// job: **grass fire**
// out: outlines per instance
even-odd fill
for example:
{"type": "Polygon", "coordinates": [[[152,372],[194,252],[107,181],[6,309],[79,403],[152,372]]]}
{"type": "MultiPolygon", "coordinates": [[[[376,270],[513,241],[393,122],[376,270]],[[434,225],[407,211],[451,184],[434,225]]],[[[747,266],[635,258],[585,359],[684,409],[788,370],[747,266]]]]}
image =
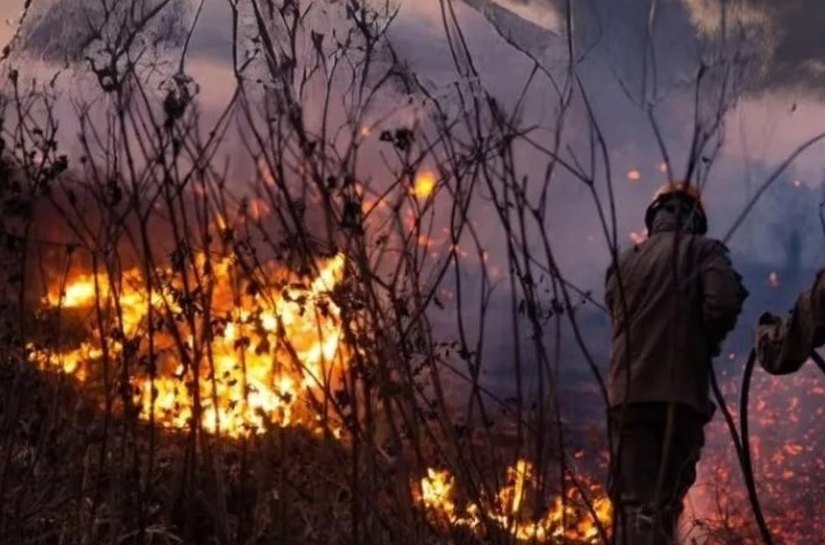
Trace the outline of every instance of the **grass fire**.
{"type": "Polygon", "coordinates": [[[420,482],[419,500],[435,524],[466,528],[473,533],[481,535],[491,530],[510,535],[520,542],[587,544],[601,543],[607,536],[612,526],[612,504],[598,484],[583,483],[577,488],[571,486],[565,493],[554,497],[544,512],[536,512],[535,506],[529,506],[530,498],[535,498],[537,481],[532,464],[520,458],[513,466],[506,467],[506,477],[500,489],[494,493],[485,491],[482,495],[483,505],[469,502],[459,506],[455,478],[449,471],[430,468],[420,482]],[[593,496],[584,502],[583,495],[593,496]]]}
{"type": "Polygon", "coordinates": [[[825,331],[822,182],[824,53],[819,49],[825,11],[817,2],[450,0],[0,0],[0,198],[0,545],[822,545],[825,541],[825,331]]]}
{"type": "Polygon", "coordinates": [[[139,270],[126,270],[117,283],[105,276],[85,273],[72,274],[63,285],[51,288],[45,302],[52,311],[67,311],[89,323],[95,323],[94,314],[102,314],[123,330],[123,338],[101,338],[100,329],[92,326],[89,339],[70,351],[31,347],[31,359],[43,369],[64,371],[83,382],[102,381],[102,358],[124,358],[124,350],[133,350],[136,361],[150,361],[151,370],[144,369],[128,377],[140,418],[178,429],[189,427],[196,416],[206,431],[234,436],[264,431],[273,426],[305,425],[312,428],[322,416],[313,410],[309,396],[330,386],[346,364],[337,309],[330,296],[343,275],[345,260],[341,254],[322,263],[316,277],[302,282],[271,266],[263,266],[262,274],[269,284],[253,285],[254,280],[239,281],[237,268],[227,259],[210,261],[204,256],[197,256],[197,267],[205,272],[199,283],[193,277],[186,280],[207,290],[205,319],[181,324],[184,280],[174,278],[170,271],[151,271],[152,276],[159,280],[150,293],[139,270]]]}

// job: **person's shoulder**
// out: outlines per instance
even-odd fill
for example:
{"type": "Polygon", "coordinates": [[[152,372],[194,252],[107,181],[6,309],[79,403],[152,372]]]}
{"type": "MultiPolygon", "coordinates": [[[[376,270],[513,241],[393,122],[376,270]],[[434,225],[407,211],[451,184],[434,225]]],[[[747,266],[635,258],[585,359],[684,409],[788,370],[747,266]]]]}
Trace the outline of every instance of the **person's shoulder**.
{"type": "Polygon", "coordinates": [[[640,254],[644,248],[648,246],[651,242],[649,238],[642,241],[634,242],[630,245],[626,246],[619,251],[618,260],[619,264],[632,260],[640,254]]]}
{"type": "Polygon", "coordinates": [[[696,234],[691,235],[691,241],[699,250],[700,255],[705,256],[711,256],[718,255],[727,256],[730,252],[725,243],[720,240],[702,235],[696,234]]]}
{"type": "Polygon", "coordinates": [[[642,241],[619,249],[616,255],[616,259],[611,261],[608,266],[606,272],[606,279],[609,280],[617,269],[622,270],[632,261],[638,256],[640,248],[646,241],[642,241]]]}

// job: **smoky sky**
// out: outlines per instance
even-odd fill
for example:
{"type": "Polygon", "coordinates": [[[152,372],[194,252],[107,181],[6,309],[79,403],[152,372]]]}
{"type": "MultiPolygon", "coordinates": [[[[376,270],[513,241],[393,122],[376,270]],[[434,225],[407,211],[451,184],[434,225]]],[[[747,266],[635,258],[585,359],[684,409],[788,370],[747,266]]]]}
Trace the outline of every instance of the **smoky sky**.
{"type": "Polygon", "coordinates": [[[20,34],[20,47],[46,60],[74,62],[82,60],[91,54],[102,33],[113,36],[119,34],[124,38],[138,27],[144,18],[152,20],[150,24],[139,34],[148,46],[180,46],[186,36],[189,2],[175,0],[158,12],[158,16],[148,17],[163,3],[159,0],[134,0],[113,3],[104,10],[106,3],[69,0],[36,0],[31,3],[20,34]]]}
{"type": "MultiPolygon", "coordinates": [[[[639,168],[645,180],[656,177],[660,155],[640,105],[646,93],[662,98],[656,112],[677,173],[684,172],[692,122],[691,94],[700,66],[725,47],[736,51],[748,65],[741,83],[740,100],[730,113],[722,153],[708,189],[712,212],[724,222],[739,210],[784,157],[809,136],[825,128],[815,121],[822,114],[817,67],[825,54],[820,29],[825,6],[816,2],[727,2],[731,13],[719,13],[717,1],[689,0],[654,3],[629,0],[591,0],[573,3],[573,38],[579,70],[609,138],[618,172],[639,168]]],[[[492,37],[494,31],[548,65],[563,68],[566,58],[564,1],[538,0],[466,0],[466,4],[482,15],[489,26],[487,30],[467,16],[470,32],[485,35],[473,42],[481,59],[492,59],[503,50],[492,37]],[[553,31],[531,22],[545,12],[554,12],[560,26],[553,31]]],[[[790,166],[781,182],[764,197],[755,215],[760,219],[743,226],[732,247],[750,255],[758,249],[768,260],[779,259],[784,243],[773,243],[790,235],[775,235],[783,229],[787,203],[781,195],[795,179],[819,187],[823,170],[815,150],[790,166]]],[[[510,54],[507,61],[491,60],[486,66],[491,87],[505,97],[518,87],[506,88],[517,68],[516,54],[510,54]]],[[[632,219],[654,188],[645,183],[623,189],[623,204],[636,203],[637,210],[623,205],[625,230],[637,228],[632,219]]],[[[806,234],[803,253],[811,260],[820,240],[806,234]]],[[[816,218],[816,203],[794,203],[805,208],[804,217],[816,218]]],[[[818,191],[812,191],[817,202],[821,197],[818,191]]]]}
{"type": "MultiPolygon", "coordinates": [[[[723,33],[748,54],[755,67],[728,122],[724,145],[705,193],[715,236],[723,233],[759,186],[798,143],[822,128],[816,121],[825,111],[816,94],[818,60],[825,55],[819,30],[825,22],[825,7],[814,1],[764,2],[726,2],[731,13],[719,13],[719,2],[704,0],[641,2],[637,0],[584,0],[570,3],[576,64],[608,143],[616,186],[618,230],[623,237],[643,228],[641,218],[646,202],[664,178],[659,169],[662,157],[641,102],[645,93],[662,95],[656,110],[666,146],[677,173],[685,171],[692,126],[691,92],[702,58],[716,49],[723,33]],[[641,182],[628,183],[624,175],[631,170],[641,173],[641,182]]],[[[516,102],[533,64],[518,48],[533,55],[555,75],[563,78],[567,64],[566,0],[464,0],[453,3],[486,90],[506,105],[516,102]]],[[[821,263],[818,216],[823,168],[813,150],[793,163],[730,242],[732,251],[752,261],[780,265],[786,258],[786,245],[795,231],[801,231],[800,261],[805,268],[821,263]],[[799,200],[788,194],[796,180],[804,184],[809,198],[799,200]],[[798,219],[793,225],[786,221],[789,213],[798,219]]],[[[457,77],[447,45],[438,0],[399,1],[400,13],[389,34],[400,59],[436,94],[453,86],[457,77]]],[[[551,223],[562,262],[572,272],[597,289],[607,257],[587,189],[567,181],[554,185],[551,223]]],[[[58,62],[83,56],[79,47],[89,41],[89,22],[101,17],[96,3],[66,0],[36,0],[20,41],[27,51],[58,62]]],[[[232,90],[230,12],[225,2],[207,2],[192,36],[190,57],[205,61],[190,68],[209,80],[201,100],[218,111],[232,90]]],[[[153,30],[154,39],[171,46],[179,44],[191,21],[193,3],[174,0],[171,9],[153,30]]],[[[552,131],[555,113],[552,95],[546,87],[530,89],[521,120],[552,131]]],[[[565,135],[571,147],[580,151],[586,142],[584,114],[579,106],[565,135]]],[[[520,151],[520,167],[526,176],[540,174],[545,164],[527,151],[520,151]]],[[[493,248],[504,248],[494,225],[488,234],[493,248]]],[[[150,8],[156,0],[139,0],[138,11],[150,8]]]]}
{"type": "MultiPolygon", "coordinates": [[[[660,100],[656,109],[664,140],[677,174],[685,170],[693,123],[693,91],[700,64],[721,47],[717,13],[691,2],[659,2],[652,27],[649,3],[630,0],[593,0],[575,3],[574,24],[578,69],[607,142],[614,176],[620,244],[630,246],[629,232],[643,230],[643,211],[664,176],[659,167],[663,159],[641,102],[647,48],[653,51],[656,71],[660,100]],[[639,182],[625,178],[630,170],[639,172],[639,182]]],[[[800,142],[822,130],[823,106],[816,94],[800,85],[812,85],[810,78],[783,79],[778,70],[783,33],[770,26],[771,40],[765,39],[767,25],[780,25],[769,12],[737,12],[738,46],[755,65],[726,121],[724,142],[704,192],[713,236],[721,238],[756,192],[800,142]]],[[[732,351],[747,351],[751,342],[751,327],[760,313],[767,310],[782,314],[789,309],[797,293],[809,287],[817,268],[825,264],[822,251],[825,238],[819,217],[824,166],[818,159],[821,145],[791,164],[762,196],[749,216],[728,243],[735,263],[752,295],[730,344],[732,351]]],[[[513,104],[534,64],[518,49],[530,53],[554,74],[563,77],[567,61],[562,2],[466,0],[457,13],[485,89],[506,104],[513,104]],[[561,26],[555,30],[533,22],[553,20],[545,12],[551,11],[561,26]]],[[[550,229],[562,270],[599,299],[609,258],[587,188],[563,178],[550,191],[550,229]]],[[[436,88],[448,88],[456,78],[435,3],[407,5],[392,36],[401,55],[422,78],[436,88]]],[[[522,116],[524,123],[554,126],[553,94],[539,85],[528,92],[522,116]]],[[[597,341],[599,361],[605,361],[609,326],[597,309],[584,305],[580,314],[591,322],[587,330],[597,341]]],[[[577,152],[586,144],[585,118],[579,109],[564,136],[577,152]]],[[[525,176],[535,176],[545,163],[525,150],[519,156],[519,167],[525,176]]],[[[804,63],[819,52],[799,46],[792,62],[804,63]]],[[[503,362],[511,346],[504,341],[496,347],[503,362]]],[[[502,245],[491,226],[489,235],[493,245],[502,245]]]]}
{"type": "Polygon", "coordinates": [[[825,4],[816,0],[788,0],[780,2],[761,0],[748,0],[738,4],[760,16],[752,17],[735,30],[761,42],[761,72],[752,83],[751,90],[755,92],[777,89],[798,89],[822,97],[822,86],[825,81],[825,35],[822,31],[825,24],[825,4]]]}
{"type": "MultiPolygon", "coordinates": [[[[626,246],[630,231],[641,231],[644,206],[662,179],[661,154],[640,101],[644,93],[645,72],[655,65],[655,80],[662,99],[656,110],[666,144],[676,171],[684,172],[692,125],[691,90],[702,58],[718,45],[724,25],[756,66],[738,104],[731,112],[724,145],[705,193],[714,236],[723,234],[757,188],[799,143],[819,129],[825,109],[817,96],[817,68],[825,54],[819,30],[825,22],[825,7],[814,1],[724,3],[733,7],[722,24],[717,2],[710,0],[661,1],[654,4],[632,0],[584,0],[572,3],[573,41],[578,70],[607,139],[616,187],[618,230],[626,246]],[[638,170],[642,180],[630,184],[624,174],[638,170]]],[[[486,90],[506,104],[514,104],[533,65],[517,48],[534,55],[556,75],[564,76],[567,59],[565,0],[465,0],[453,3],[486,90]]],[[[793,163],[762,200],[730,243],[733,254],[759,266],[778,267],[786,263],[788,241],[796,238],[798,268],[808,270],[822,262],[822,243],[818,216],[823,168],[813,150],[793,163]]],[[[551,228],[565,270],[598,292],[608,258],[588,189],[564,179],[551,191],[551,228]]],[[[399,56],[435,94],[450,88],[457,78],[446,42],[438,0],[404,0],[389,36],[399,56]]],[[[69,0],[36,0],[21,41],[29,52],[59,61],[80,55],[78,47],[87,42],[88,18],[100,17],[94,3],[69,0]]],[[[224,2],[207,2],[190,43],[190,56],[207,62],[196,67],[209,81],[201,100],[218,111],[235,82],[230,78],[231,38],[229,11],[224,2]]],[[[178,44],[191,21],[192,3],[178,0],[153,33],[156,39],[171,45],[178,44]]],[[[545,87],[530,89],[522,120],[552,130],[555,112],[552,96],[545,87]]],[[[565,135],[571,147],[581,149],[586,140],[584,115],[579,106],[565,135]]],[[[520,150],[519,167],[529,177],[541,172],[546,164],[525,150],[520,150]]],[[[485,233],[493,252],[505,248],[500,234],[492,224],[485,233]]],[[[140,0],[139,6],[150,7],[155,0],[140,0]]]]}
{"type": "MultiPolygon", "coordinates": [[[[728,47],[738,47],[750,53],[748,61],[752,63],[752,76],[748,83],[748,92],[757,93],[768,90],[793,89],[822,96],[825,77],[825,3],[817,0],[790,0],[779,2],[767,0],[745,0],[718,2],[714,0],[651,1],[617,0],[587,0],[572,3],[573,37],[578,47],[600,49],[629,57],[641,54],[649,27],[656,50],[666,52],[661,61],[666,66],[680,65],[679,55],[700,53],[698,43],[693,47],[684,48],[692,36],[700,43],[725,39],[728,47]]],[[[464,0],[469,4],[484,11],[491,20],[503,21],[520,13],[529,26],[531,12],[554,11],[560,23],[564,21],[567,2],[563,0],[464,0]]],[[[540,47],[542,39],[536,39],[529,33],[513,37],[528,48],[540,47]]]]}
{"type": "MultiPolygon", "coordinates": [[[[753,93],[779,89],[793,89],[821,96],[825,77],[825,3],[815,0],[740,0],[721,3],[710,0],[694,0],[643,2],[636,0],[586,0],[572,3],[573,38],[580,49],[608,52],[627,76],[632,76],[633,64],[627,61],[638,59],[645,46],[646,30],[652,19],[652,40],[660,45],[657,49],[668,53],[660,60],[663,68],[683,66],[685,58],[698,54],[697,44],[685,47],[694,37],[698,42],[719,39],[725,27],[728,41],[752,50],[753,73],[748,90],[753,93]],[[719,11],[722,4],[728,6],[726,13],[719,11]]],[[[23,35],[23,46],[47,58],[76,60],[82,56],[84,47],[95,41],[93,28],[103,17],[99,3],[71,0],[42,0],[33,2],[23,35]]],[[[567,3],[563,0],[462,0],[499,27],[514,43],[534,53],[544,52],[563,38],[567,3]]],[[[226,58],[228,36],[222,27],[227,18],[222,2],[208,2],[194,38],[193,50],[199,54],[226,58]]],[[[156,41],[179,46],[191,19],[193,4],[186,0],[175,0],[154,28],[156,41]]],[[[137,15],[154,7],[156,0],[114,3],[118,13],[134,9],[137,15]]]]}

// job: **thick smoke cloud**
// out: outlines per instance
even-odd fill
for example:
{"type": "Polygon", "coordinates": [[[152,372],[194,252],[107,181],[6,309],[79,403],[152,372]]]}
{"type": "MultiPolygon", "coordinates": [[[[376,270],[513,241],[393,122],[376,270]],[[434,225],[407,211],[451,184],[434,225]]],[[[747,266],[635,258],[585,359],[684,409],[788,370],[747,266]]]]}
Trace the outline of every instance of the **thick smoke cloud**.
{"type": "Polygon", "coordinates": [[[71,62],[82,60],[92,52],[95,43],[99,42],[101,34],[120,35],[123,39],[136,32],[142,21],[151,18],[151,23],[139,34],[148,46],[180,46],[185,39],[191,6],[187,0],[174,0],[167,6],[160,0],[134,0],[127,2],[87,2],[72,0],[48,0],[41,2],[33,2],[26,15],[17,46],[46,60],[58,62],[65,61],[71,62]],[[156,17],[150,17],[159,7],[163,8],[156,17]]]}
{"type": "Polygon", "coordinates": [[[527,0],[464,0],[467,4],[480,12],[502,35],[507,41],[537,57],[541,57],[549,53],[563,40],[562,23],[559,13],[549,0],[542,2],[531,2],[527,0]]]}
{"type": "MultiPolygon", "coordinates": [[[[715,0],[683,0],[679,2],[647,2],[616,0],[592,0],[574,3],[573,15],[576,38],[582,46],[608,45],[621,55],[643,46],[648,22],[655,20],[653,35],[662,37],[679,49],[688,41],[677,38],[691,36],[703,41],[719,41],[725,38],[727,45],[740,48],[744,54],[743,59],[752,64],[748,92],[753,93],[782,90],[792,90],[821,96],[825,77],[825,3],[818,0],[734,0],[726,2],[715,0]],[[615,39],[620,40],[621,46],[616,49],[615,39]]],[[[530,51],[540,49],[548,41],[547,32],[529,32],[530,27],[543,30],[552,29],[558,36],[563,33],[567,2],[562,0],[464,0],[470,5],[483,12],[492,23],[511,29],[516,18],[521,20],[518,26],[521,32],[510,34],[519,45],[530,51]]]]}
{"type": "MultiPolygon", "coordinates": [[[[761,0],[741,0],[737,2],[728,2],[727,24],[730,32],[739,33],[747,40],[760,47],[760,74],[752,83],[752,91],[779,90],[793,89],[820,95],[825,78],[825,35],[821,31],[825,23],[825,4],[816,0],[788,0],[780,2],[761,0]]],[[[720,9],[721,3],[704,0],[684,0],[700,33],[717,38],[723,30],[723,14],[720,9]]]]}

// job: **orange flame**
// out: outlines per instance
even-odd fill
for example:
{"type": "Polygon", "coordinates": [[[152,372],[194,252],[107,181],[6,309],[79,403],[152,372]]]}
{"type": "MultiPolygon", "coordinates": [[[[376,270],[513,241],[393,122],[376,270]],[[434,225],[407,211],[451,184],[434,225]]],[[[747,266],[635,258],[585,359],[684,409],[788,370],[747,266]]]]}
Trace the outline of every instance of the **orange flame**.
{"type": "MultiPolygon", "coordinates": [[[[321,417],[309,407],[312,394],[323,390],[334,376],[334,364],[345,363],[338,309],[329,295],[343,275],[345,260],[341,254],[326,262],[312,281],[303,285],[270,266],[266,276],[285,280],[258,289],[233,290],[233,266],[228,259],[211,264],[211,275],[205,282],[211,292],[210,310],[212,318],[223,326],[192,325],[184,319],[178,286],[171,283],[154,287],[151,298],[147,294],[142,276],[136,269],[125,272],[121,284],[108,282],[105,276],[79,275],[66,284],[64,291],[52,290],[45,300],[50,306],[76,310],[108,309],[116,294],[123,336],[137,344],[141,356],[148,356],[148,314],[153,313],[172,323],[177,332],[155,326],[152,336],[157,367],[155,377],[145,371],[130,377],[140,418],[176,429],[190,425],[199,406],[201,424],[205,430],[235,437],[264,430],[269,426],[314,425],[321,417]]],[[[125,341],[101,340],[97,334],[74,350],[52,351],[32,346],[30,359],[41,368],[63,371],[84,382],[100,375],[104,349],[116,362],[128,357],[125,341]]],[[[199,268],[206,264],[202,255],[197,259],[199,268]]],[[[158,277],[170,277],[170,271],[163,271],[158,277]]]]}
{"type": "Polygon", "coordinates": [[[437,184],[436,175],[430,171],[423,171],[417,175],[413,186],[410,193],[420,199],[427,199],[433,192],[437,184]]]}
{"type": "Polygon", "coordinates": [[[421,479],[419,501],[432,521],[457,527],[464,527],[476,532],[482,532],[492,525],[521,541],[536,541],[546,543],[572,543],[595,544],[601,541],[600,527],[608,533],[612,522],[612,504],[599,486],[591,485],[590,490],[594,497],[588,504],[577,488],[569,487],[563,498],[555,497],[547,511],[537,518],[526,516],[525,500],[529,490],[535,490],[537,484],[533,465],[520,458],[515,465],[507,468],[507,483],[494,494],[482,490],[480,503],[469,502],[459,510],[454,477],[446,470],[427,469],[427,476],[421,479]]]}

